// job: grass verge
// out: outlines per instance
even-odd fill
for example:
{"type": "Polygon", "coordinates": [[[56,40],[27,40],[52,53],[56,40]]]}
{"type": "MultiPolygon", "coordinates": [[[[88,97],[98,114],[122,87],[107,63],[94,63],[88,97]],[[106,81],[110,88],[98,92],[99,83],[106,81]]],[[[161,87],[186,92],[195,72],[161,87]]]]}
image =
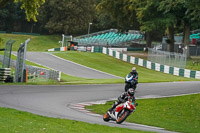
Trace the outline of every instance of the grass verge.
{"type": "MultiPolygon", "coordinates": [[[[130,122],[143,124],[148,125],[165,128],[165,129],[175,131],[187,133],[199,133],[200,129],[200,102],[199,104],[200,98],[200,94],[192,94],[194,95],[180,96],[167,98],[147,99],[142,99],[144,100],[139,99],[136,101],[139,105],[136,110],[134,114],[130,115],[126,121],[130,122]]],[[[93,112],[95,112],[99,114],[104,114],[111,106],[113,102],[108,102],[104,105],[99,105],[87,106],[86,108],[93,112]]]]}
{"type": "Polygon", "coordinates": [[[51,118],[32,114],[27,112],[18,111],[13,109],[5,108],[0,108],[0,132],[3,133],[53,133],[101,133],[105,132],[108,133],[114,133],[112,132],[119,133],[125,133],[123,132],[129,133],[133,133],[131,132],[138,133],[148,133],[146,132],[127,129],[114,127],[104,126],[103,125],[91,124],[83,122],[71,120],[55,118],[51,118]]]}
{"type": "Polygon", "coordinates": [[[27,51],[46,51],[51,48],[60,47],[60,44],[57,42],[62,40],[62,36],[60,35],[42,35],[38,36],[26,35],[8,34],[0,34],[0,36],[3,40],[4,45],[2,46],[0,46],[0,48],[4,48],[5,46],[5,44],[8,40],[13,39],[11,40],[15,40],[17,41],[13,44],[12,51],[17,51],[20,45],[25,42],[25,39],[26,41],[29,37],[31,39],[27,46],[27,51]]]}
{"type": "Polygon", "coordinates": [[[124,83],[124,80],[122,79],[89,79],[78,77],[76,77],[65,74],[62,73],[61,77],[61,81],[60,84],[111,84],[124,83]]]}
{"type": "Polygon", "coordinates": [[[147,69],[147,68],[142,67],[125,62],[104,54],[100,53],[79,52],[73,52],[72,51],[68,52],[54,53],[55,55],[60,57],[89,67],[105,72],[122,77],[124,77],[130,72],[132,67],[135,66],[137,67],[137,70],[139,74],[139,82],[164,82],[183,81],[194,81],[197,79],[187,78],[181,77],[163,73],[147,69]]]}

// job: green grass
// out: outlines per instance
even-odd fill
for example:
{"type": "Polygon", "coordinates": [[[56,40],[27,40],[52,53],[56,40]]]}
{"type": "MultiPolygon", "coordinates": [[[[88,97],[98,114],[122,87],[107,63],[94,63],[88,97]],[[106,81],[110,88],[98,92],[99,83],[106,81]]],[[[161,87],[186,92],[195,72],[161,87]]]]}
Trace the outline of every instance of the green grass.
{"type": "Polygon", "coordinates": [[[131,132],[138,133],[145,133],[147,132],[127,129],[122,128],[112,127],[94,124],[90,124],[88,123],[71,120],[55,118],[50,118],[29,113],[7,108],[0,108],[0,132],[3,133],[106,133],[114,133],[112,132],[121,133],[133,133],[131,132]]]}
{"type": "Polygon", "coordinates": [[[76,77],[65,74],[62,73],[61,80],[60,84],[113,84],[120,83],[124,83],[124,80],[122,79],[89,79],[78,77],[76,77]]]}
{"type": "MultiPolygon", "coordinates": [[[[26,65],[30,65],[43,68],[48,69],[50,68],[45,67],[40,65],[27,60],[26,61],[26,65]]],[[[12,54],[11,55],[11,59],[16,60],[17,60],[17,56],[16,56],[12,54]]],[[[4,55],[4,52],[0,51],[0,55],[4,55]]],[[[2,63],[2,62],[1,61],[1,63],[2,63]]]]}
{"type": "Polygon", "coordinates": [[[190,57],[192,58],[187,60],[186,69],[195,70],[196,70],[200,71],[200,56],[196,57],[190,57]],[[199,64],[193,64],[193,61],[199,61],[199,64]]]}
{"type": "Polygon", "coordinates": [[[13,39],[11,40],[15,40],[17,41],[13,44],[12,51],[17,51],[21,43],[23,43],[29,38],[31,39],[27,46],[27,51],[46,51],[51,48],[56,48],[60,47],[60,44],[57,42],[62,40],[62,36],[60,35],[42,35],[38,36],[26,35],[7,34],[0,34],[0,38],[2,38],[4,42],[3,46],[1,45],[0,44],[0,49],[5,47],[5,44],[8,40],[13,39]]]}
{"type": "MultiPolygon", "coordinates": [[[[192,95],[182,96],[168,98],[148,99],[141,100],[139,99],[135,101],[139,104],[134,114],[130,115],[127,120],[129,122],[138,123],[148,125],[165,128],[165,129],[170,130],[181,132],[190,133],[199,133],[200,129],[200,110],[199,112],[200,106],[200,94],[196,94],[192,95]]],[[[109,102],[104,105],[99,105],[87,106],[87,109],[100,114],[104,114],[111,106],[113,102],[109,102]]]]}
{"type": "Polygon", "coordinates": [[[61,53],[54,53],[55,55],[65,59],[67,59],[80,64],[99,70],[105,72],[122,77],[124,77],[130,72],[132,67],[135,66],[137,67],[137,70],[139,74],[139,82],[164,82],[183,81],[189,81],[196,80],[196,79],[180,77],[151,70],[150,70],[146,68],[131,64],[117,59],[110,56],[99,53],[79,52],[63,52],[61,53]]]}

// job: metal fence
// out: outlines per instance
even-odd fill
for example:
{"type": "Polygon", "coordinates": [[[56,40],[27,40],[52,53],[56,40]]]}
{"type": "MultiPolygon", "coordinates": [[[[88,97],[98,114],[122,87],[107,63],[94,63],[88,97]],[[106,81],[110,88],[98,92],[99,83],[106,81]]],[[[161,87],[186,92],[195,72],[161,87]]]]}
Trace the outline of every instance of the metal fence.
{"type": "Polygon", "coordinates": [[[172,66],[174,67],[183,68],[183,70],[186,66],[187,56],[186,54],[183,54],[171,52],[162,51],[149,48],[148,49],[148,60],[152,62],[157,63],[164,65],[172,66]]]}
{"type": "MultiPolygon", "coordinates": [[[[32,76],[44,78],[46,80],[50,79],[58,81],[60,81],[61,76],[61,72],[59,71],[54,70],[50,70],[43,68],[29,65],[25,65],[25,70],[26,68],[28,72],[28,76],[32,76]],[[43,73],[45,74],[42,74],[43,73]]],[[[12,60],[11,58],[10,62],[10,66],[14,67],[15,69],[16,67],[16,60],[12,60]]],[[[4,61],[3,60],[3,55],[0,55],[0,62],[4,61]]]]}
{"type": "Polygon", "coordinates": [[[2,68],[9,68],[10,66],[10,60],[11,56],[12,46],[15,41],[16,40],[8,40],[6,43],[4,52],[4,56],[3,61],[2,68]]]}
{"type": "Polygon", "coordinates": [[[17,55],[16,71],[15,74],[15,82],[24,82],[24,76],[25,78],[24,71],[25,67],[26,53],[27,45],[30,40],[31,39],[28,39],[24,42],[26,43],[21,44],[21,45],[18,50],[17,55]]]}

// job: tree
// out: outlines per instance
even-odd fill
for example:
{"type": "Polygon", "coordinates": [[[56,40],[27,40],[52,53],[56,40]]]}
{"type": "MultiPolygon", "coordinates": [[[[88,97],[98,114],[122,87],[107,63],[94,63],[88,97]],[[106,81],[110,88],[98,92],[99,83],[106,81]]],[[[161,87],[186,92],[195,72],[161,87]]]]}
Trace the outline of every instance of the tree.
{"type": "MultiPolygon", "coordinates": [[[[32,19],[36,22],[37,22],[36,15],[38,15],[38,11],[37,10],[40,6],[41,4],[45,3],[45,0],[14,0],[15,4],[16,3],[22,2],[21,9],[24,9],[27,17],[27,19],[29,22],[31,18],[32,19]]],[[[2,7],[6,5],[10,0],[0,0],[0,7],[2,7]]]]}
{"type": "Polygon", "coordinates": [[[20,3],[15,4],[13,3],[15,2],[11,1],[7,3],[4,7],[0,9],[0,30],[7,31],[22,31],[22,29],[26,22],[25,21],[26,17],[24,11],[23,11],[20,9],[21,5],[20,3]]]}
{"type": "Polygon", "coordinates": [[[86,34],[89,22],[92,22],[95,15],[95,1],[93,0],[48,0],[41,8],[39,12],[40,12],[39,21],[40,21],[44,24],[46,29],[48,29],[50,33],[57,33],[74,34],[78,32],[85,31],[86,34]]]}
{"type": "MultiPolygon", "coordinates": [[[[160,3],[161,10],[165,11],[164,12],[164,14],[174,14],[175,17],[178,22],[183,24],[184,28],[183,29],[183,45],[188,47],[188,46],[190,43],[190,29],[195,25],[199,25],[200,16],[199,11],[200,11],[199,6],[200,8],[200,2],[197,0],[165,0],[160,3]]],[[[189,48],[187,48],[187,54],[188,58],[190,57],[189,54],[189,48]]]]}
{"type": "Polygon", "coordinates": [[[115,21],[117,25],[117,28],[122,31],[127,31],[131,29],[139,30],[139,25],[137,21],[136,16],[135,10],[129,9],[130,1],[128,0],[117,0],[113,1],[107,0],[102,0],[97,6],[97,11],[103,14],[105,14],[111,16],[112,21],[115,21]]]}
{"type": "Polygon", "coordinates": [[[145,31],[147,36],[147,39],[146,37],[148,47],[151,47],[151,35],[154,30],[158,30],[158,31],[162,32],[168,27],[170,35],[170,37],[169,35],[171,41],[169,42],[171,43],[170,47],[170,51],[173,51],[173,34],[172,36],[174,30],[173,27],[176,22],[176,20],[173,14],[164,14],[162,10],[159,9],[160,3],[163,0],[131,0],[132,3],[131,3],[130,7],[134,9],[135,9],[137,17],[138,20],[141,26],[140,29],[141,31],[145,31]]]}

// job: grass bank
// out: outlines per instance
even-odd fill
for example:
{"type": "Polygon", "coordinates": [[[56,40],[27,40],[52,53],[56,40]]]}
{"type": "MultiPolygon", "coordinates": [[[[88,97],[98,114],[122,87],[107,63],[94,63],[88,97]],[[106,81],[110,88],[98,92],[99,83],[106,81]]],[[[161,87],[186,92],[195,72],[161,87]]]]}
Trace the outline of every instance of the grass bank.
{"type": "Polygon", "coordinates": [[[60,53],[54,53],[55,55],[60,57],[89,67],[105,72],[122,77],[124,77],[130,72],[132,67],[135,66],[137,67],[137,70],[139,74],[139,82],[164,82],[183,81],[189,81],[196,80],[196,79],[180,77],[169,74],[167,74],[151,70],[135,65],[125,62],[101,53],[97,53],[81,52],[62,52],[60,53]]]}
{"type": "Polygon", "coordinates": [[[46,51],[51,48],[60,47],[60,44],[57,42],[62,40],[62,36],[60,35],[42,35],[38,36],[26,35],[8,34],[0,34],[0,38],[4,39],[3,40],[3,47],[1,44],[0,48],[4,48],[5,46],[5,44],[8,40],[13,39],[11,40],[15,40],[17,41],[13,44],[12,51],[17,51],[21,43],[23,43],[29,38],[31,39],[27,46],[27,51],[46,51]]]}
{"type": "MultiPolygon", "coordinates": [[[[180,96],[167,98],[147,99],[140,100],[140,99],[136,100],[136,101],[139,105],[136,110],[134,114],[130,115],[127,120],[129,122],[138,123],[148,125],[165,128],[165,129],[175,131],[187,133],[199,133],[200,129],[200,102],[199,104],[200,98],[200,94],[193,94],[195,95],[180,96]]],[[[99,114],[104,114],[111,106],[113,102],[108,102],[104,105],[99,105],[87,106],[87,110],[88,109],[99,114]]]]}
{"type": "Polygon", "coordinates": [[[114,133],[112,132],[119,133],[125,133],[123,132],[129,133],[133,133],[131,132],[138,133],[148,133],[146,132],[127,129],[114,127],[104,126],[103,125],[91,124],[83,122],[71,120],[55,118],[50,118],[42,116],[36,115],[26,112],[18,111],[13,109],[5,108],[0,108],[0,132],[3,133],[53,133],[104,133],[102,132],[110,133],[114,133]]]}
{"type": "Polygon", "coordinates": [[[78,77],[76,77],[65,74],[62,73],[61,77],[61,81],[60,84],[111,84],[124,83],[124,79],[89,79],[78,77]]]}

